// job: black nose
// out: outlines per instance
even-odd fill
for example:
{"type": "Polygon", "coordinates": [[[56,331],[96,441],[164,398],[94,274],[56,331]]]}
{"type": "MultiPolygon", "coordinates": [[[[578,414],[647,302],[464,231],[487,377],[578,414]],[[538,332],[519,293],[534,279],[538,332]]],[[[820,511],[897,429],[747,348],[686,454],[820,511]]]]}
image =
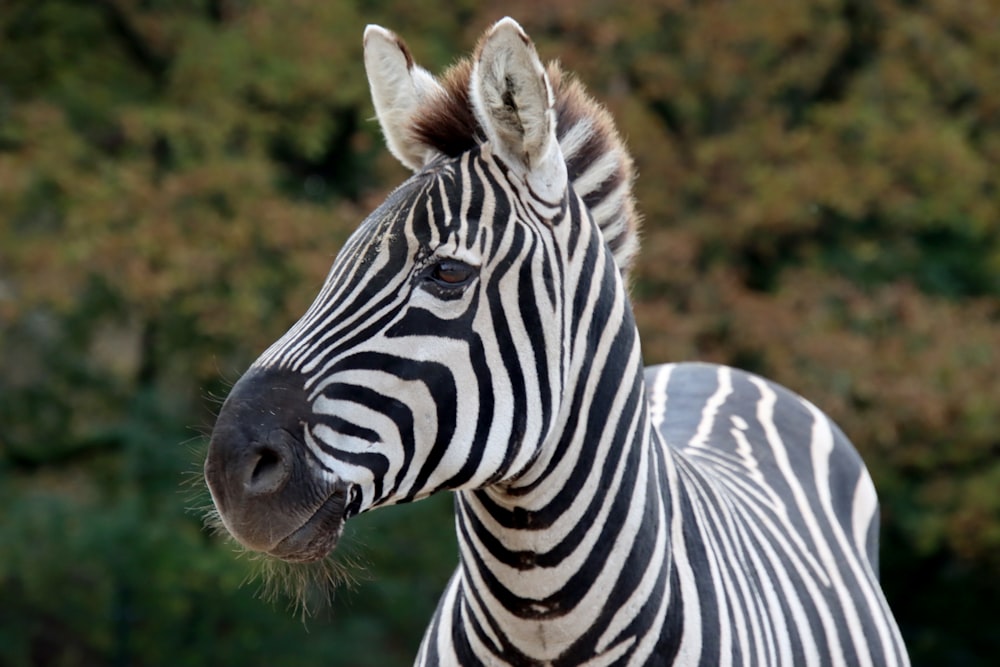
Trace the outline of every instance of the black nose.
{"type": "Polygon", "coordinates": [[[265,369],[252,369],[237,382],[223,406],[213,432],[205,465],[205,476],[217,509],[227,529],[241,542],[252,549],[268,551],[303,524],[326,498],[322,485],[315,480],[304,445],[304,424],[308,422],[310,407],[302,376],[288,371],[265,369]]]}

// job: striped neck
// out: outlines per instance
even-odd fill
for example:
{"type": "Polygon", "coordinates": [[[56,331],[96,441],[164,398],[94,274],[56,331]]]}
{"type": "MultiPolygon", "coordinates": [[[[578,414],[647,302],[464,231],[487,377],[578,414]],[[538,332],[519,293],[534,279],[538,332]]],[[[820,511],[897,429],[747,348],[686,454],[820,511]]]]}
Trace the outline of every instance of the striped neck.
{"type": "MultiPolygon", "coordinates": [[[[562,407],[554,428],[534,463],[510,484],[457,493],[456,520],[461,559],[461,583],[451,617],[466,628],[469,655],[496,654],[515,664],[595,655],[607,651],[636,649],[615,643],[626,625],[660,623],[666,595],[667,545],[659,526],[667,520],[661,447],[654,442],[647,412],[639,339],[628,300],[609,253],[594,243],[595,261],[581,264],[595,270],[590,277],[581,272],[579,288],[592,293],[578,300],[583,311],[569,316],[570,328],[589,327],[588,331],[567,331],[567,340],[580,341],[570,358],[562,407]],[[580,628],[592,628],[570,647],[564,643],[566,637],[580,637],[580,628]]],[[[643,632],[640,636],[655,637],[658,633],[643,632]]]]}

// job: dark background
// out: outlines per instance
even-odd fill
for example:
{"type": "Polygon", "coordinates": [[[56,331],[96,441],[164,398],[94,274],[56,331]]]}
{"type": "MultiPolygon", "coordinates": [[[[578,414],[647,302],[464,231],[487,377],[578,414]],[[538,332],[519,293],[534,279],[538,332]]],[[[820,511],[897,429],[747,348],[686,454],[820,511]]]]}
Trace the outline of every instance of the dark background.
{"type": "MultiPolygon", "coordinates": [[[[215,409],[239,373],[307,308],[342,240],[405,174],[384,149],[368,98],[360,53],[364,24],[378,22],[403,34],[421,63],[436,72],[464,53],[500,12],[488,3],[468,1],[6,0],[0,11],[0,665],[408,665],[456,557],[449,496],[359,517],[349,528],[346,550],[358,583],[338,590],[331,608],[304,621],[284,603],[255,600],[258,583],[243,584],[260,565],[201,526],[200,466],[215,409]]],[[[853,0],[572,2],[497,2],[526,26],[544,59],[558,58],[610,107],[636,156],[645,233],[633,292],[648,361],[709,359],[760,372],[804,394],[840,422],[869,463],[883,502],[883,581],[917,665],[989,665],[1000,652],[997,609],[1000,589],[1000,4],[983,0],[853,0]]]]}

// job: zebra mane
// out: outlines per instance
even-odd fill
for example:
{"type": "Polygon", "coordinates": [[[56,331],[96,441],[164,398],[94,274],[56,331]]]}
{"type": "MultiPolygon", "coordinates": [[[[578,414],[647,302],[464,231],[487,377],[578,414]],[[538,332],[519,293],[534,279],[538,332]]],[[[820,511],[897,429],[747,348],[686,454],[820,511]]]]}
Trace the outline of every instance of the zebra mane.
{"type": "MultiPolygon", "coordinates": [[[[580,82],[563,71],[556,61],[547,66],[547,73],[556,96],[557,136],[566,162],[568,177],[598,225],[622,275],[626,278],[639,245],[640,217],[636,209],[632,189],[635,176],[633,161],[607,110],[587,93],[580,82]]],[[[441,89],[428,96],[411,123],[411,133],[416,140],[450,157],[456,157],[485,141],[485,135],[476,118],[468,90],[474,61],[465,58],[449,68],[440,78],[441,89]]]]}

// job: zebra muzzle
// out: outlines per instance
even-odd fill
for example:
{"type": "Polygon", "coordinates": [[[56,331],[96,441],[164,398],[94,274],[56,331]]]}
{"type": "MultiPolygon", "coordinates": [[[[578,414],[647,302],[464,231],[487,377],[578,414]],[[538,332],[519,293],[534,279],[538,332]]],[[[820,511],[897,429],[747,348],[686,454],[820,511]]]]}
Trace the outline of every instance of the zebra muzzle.
{"type": "Polygon", "coordinates": [[[221,410],[213,432],[205,465],[205,478],[223,525],[236,540],[251,550],[264,552],[287,561],[303,562],[321,559],[335,546],[343,529],[349,488],[345,483],[318,469],[303,441],[303,417],[309,410],[301,376],[295,373],[253,368],[236,383],[221,410]]]}
{"type": "Polygon", "coordinates": [[[304,524],[279,542],[266,553],[289,562],[309,562],[323,558],[335,547],[343,531],[347,493],[344,486],[338,486],[330,496],[304,524]]]}

